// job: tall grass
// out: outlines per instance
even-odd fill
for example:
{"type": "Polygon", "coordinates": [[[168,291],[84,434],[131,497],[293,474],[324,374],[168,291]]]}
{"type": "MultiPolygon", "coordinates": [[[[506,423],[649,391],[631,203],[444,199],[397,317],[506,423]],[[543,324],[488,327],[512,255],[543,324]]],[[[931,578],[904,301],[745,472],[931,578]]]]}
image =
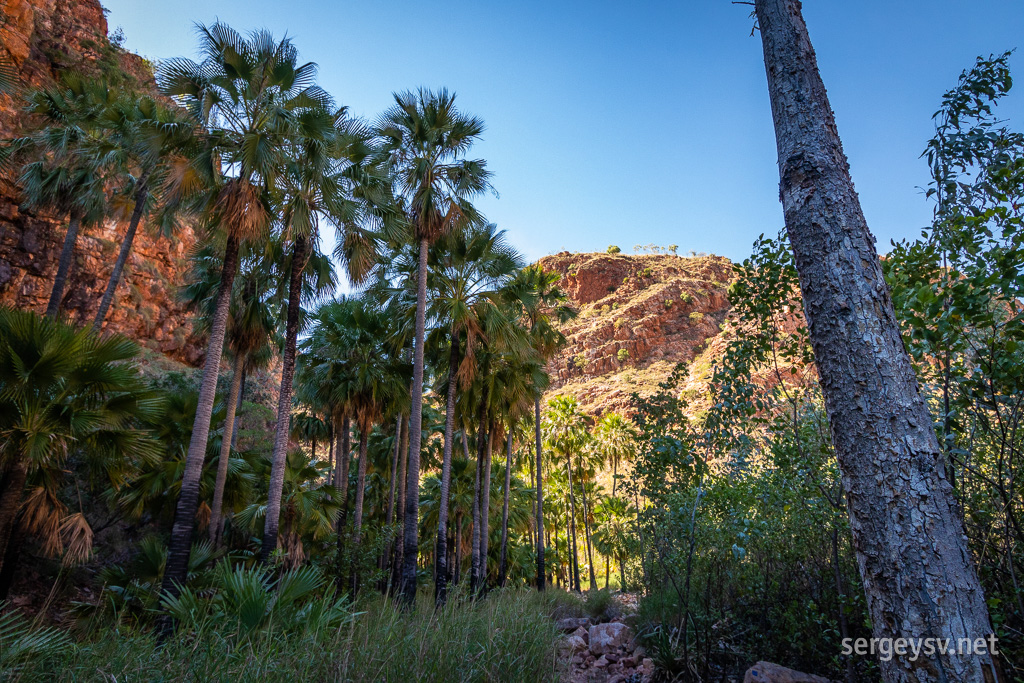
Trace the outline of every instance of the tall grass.
{"type": "Polygon", "coordinates": [[[551,616],[559,612],[564,593],[551,590],[542,595],[524,590],[500,590],[477,602],[456,593],[443,609],[434,611],[430,596],[422,595],[414,613],[403,612],[395,603],[379,596],[369,596],[355,606],[356,615],[340,628],[293,632],[286,636],[270,628],[241,639],[218,631],[211,623],[198,625],[193,632],[176,637],[159,649],[150,634],[107,630],[88,642],[79,643],[20,672],[17,681],[255,681],[263,682],[288,680],[373,682],[454,681],[555,681],[562,674],[556,655],[556,634],[551,616]]]}

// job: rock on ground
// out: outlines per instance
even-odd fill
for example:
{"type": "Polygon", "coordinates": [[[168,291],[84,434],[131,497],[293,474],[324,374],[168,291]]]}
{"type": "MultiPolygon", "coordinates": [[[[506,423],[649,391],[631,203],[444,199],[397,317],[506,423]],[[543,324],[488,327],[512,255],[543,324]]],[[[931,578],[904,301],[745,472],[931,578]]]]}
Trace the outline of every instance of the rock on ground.
{"type": "Polygon", "coordinates": [[[759,661],[747,670],[744,679],[744,683],[831,683],[830,679],[815,675],[800,672],[769,662],[759,661]]]}

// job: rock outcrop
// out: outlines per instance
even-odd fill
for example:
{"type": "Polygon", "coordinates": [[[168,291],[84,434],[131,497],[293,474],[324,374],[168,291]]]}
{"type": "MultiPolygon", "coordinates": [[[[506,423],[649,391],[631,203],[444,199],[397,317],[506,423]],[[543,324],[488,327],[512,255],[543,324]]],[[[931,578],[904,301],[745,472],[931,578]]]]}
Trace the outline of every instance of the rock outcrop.
{"type": "MultiPolygon", "coordinates": [[[[119,50],[108,42],[105,14],[98,0],[0,0],[0,58],[14,63],[25,86],[43,86],[65,69],[109,73],[155,90],[151,72],[142,58],[119,50]]],[[[104,329],[123,333],[156,351],[196,366],[204,350],[192,333],[192,322],[176,296],[194,237],[186,227],[172,239],[153,235],[143,227],[139,232],[104,329]]],[[[18,189],[11,177],[0,177],[0,305],[42,311],[48,299],[66,228],[66,216],[22,209],[18,189]]],[[[112,220],[80,232],[62,311],[78,324],[89,322],[96,311],[127,224],[112,220]]],[[[19,96],[0,95],[0,137],[15,136],[25,123],[19,96]]]]}
{"type": "Polygon", "coordinates": [[[576,397],[585,411],[598,416],[608,410],[628,411],[630,393],[652,393],[679,362],[693,362],[720,333],[720,327],[730,309],[727,290],[733,276],[730,260],[716,256],[681,257],[673,255],[575,254],[564,252],[539,260],[543,268],[561,273],[561,285],[581,314],[561,328],[569,341],[548,366],[552,381],[549,397],[566,393],[576,397]]]}

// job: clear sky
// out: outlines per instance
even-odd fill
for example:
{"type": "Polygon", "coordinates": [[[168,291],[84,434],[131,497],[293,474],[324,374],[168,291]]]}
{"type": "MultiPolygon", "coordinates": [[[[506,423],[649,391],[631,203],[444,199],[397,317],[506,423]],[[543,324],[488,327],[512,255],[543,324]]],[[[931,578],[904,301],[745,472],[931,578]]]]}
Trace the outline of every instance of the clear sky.
{"type": "MultiPolygon", "coordinates": [[[[664,2],[436,0],[432,1],[268,0],[104,0],[111,29],[123,27],[127,48],[152,59],[195,54],[194,22],[224,21],[243,32],[261,26],[293,37],[302,58],[320,64],[320,84],[356,114],[371,119],[391,104],[391,92],[423,86],[455,90],[460,108],[484,118],[488,128],[474,155],[487,159],[500,197],[481,202],[485,211],[531,259],[561,250],[596,251],[615,243],[630,252],[635,244],[679,245],[681,254],[695,249],[743,259],[759,232],[776,232],[782,225],[775,147],[759,37],[751,37],[750,7],[723,0],[679,0],[664,2]]],[[[944,93],[976,56],[1018,47],[1024,40],[1024,0],[805,0],[804,12],[868,221],[884,253],[891,239],[916,237],[932,212],[919,189],[927,183],[927,168],[919,156],[932,131],[931,117],[944,93]]],[[[1000,109],[1016,128],[1024,128],[1024,94],[1015,91],[1000,109]]],[[[1011,61],[1024,90],[1024,51],[1011,61]]]]}

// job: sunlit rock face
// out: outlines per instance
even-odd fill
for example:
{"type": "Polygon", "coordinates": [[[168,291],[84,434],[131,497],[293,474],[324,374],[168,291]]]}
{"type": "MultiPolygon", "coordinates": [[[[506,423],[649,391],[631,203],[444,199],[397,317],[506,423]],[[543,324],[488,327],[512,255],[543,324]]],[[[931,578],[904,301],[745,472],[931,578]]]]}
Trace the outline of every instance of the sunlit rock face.
{"type": "MultiPolygon", "coordinates": [[[[149,65],[140,57],[114,50],[107,40],[107,24],[102,6],[95,0],[0,0],[0,57],[15,63],[23,81],[33,87],[51,82],[62,70],[73,69],[94,73],[118,70],[118,76],[133,78],[156,93],[149,65]]],[[[143,225],[135,239],[133,250],[106,323],[106,329],[125,334],[151,349],[193,365],[200,362],[204,348],[192,334],[192,323],[177,296],[186,266],[186,257],[196,238],[188,227],[171,239],[153,235],[143,225]]],[[[47,303],[66,228],[67,217],[19,207],[19,194],[12,178],[0,178],[0,305],[42,311],[47,303]]],[[[92,322],[126,228],[126,221],[112,220],[81,230],[61,312],[80,323],[92,322]]],[[[0,137],[16,136],[26,122],[18,96],[0,95],[0,137]]]]}

